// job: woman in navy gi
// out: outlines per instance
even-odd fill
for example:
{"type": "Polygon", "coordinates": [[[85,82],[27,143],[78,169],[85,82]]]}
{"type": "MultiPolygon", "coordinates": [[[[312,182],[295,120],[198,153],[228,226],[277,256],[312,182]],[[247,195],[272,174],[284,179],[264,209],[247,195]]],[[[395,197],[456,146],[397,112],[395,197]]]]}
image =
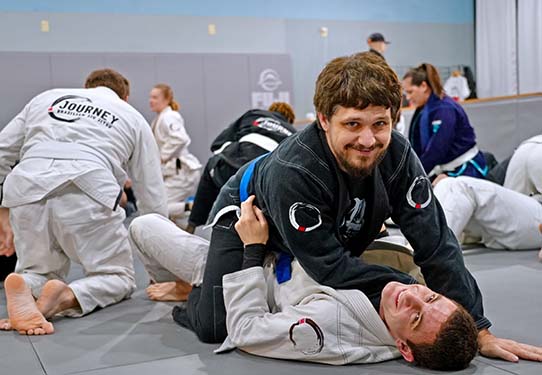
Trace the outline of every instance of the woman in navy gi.
{"type": "Polygon", "coordinates": [[[463,108],[444,92],[440,77],[435,67],[429,63],[424,63],[417,67],[411,69],[403,76],[403,85],[407,98],[416,109],[410,125],[409,134],[409,139],[427,174],[432,178],[442,174],[454,177],[461,175],[484,178],[488,171],[483,154],[477,147],[475,133],[463,108]]]}

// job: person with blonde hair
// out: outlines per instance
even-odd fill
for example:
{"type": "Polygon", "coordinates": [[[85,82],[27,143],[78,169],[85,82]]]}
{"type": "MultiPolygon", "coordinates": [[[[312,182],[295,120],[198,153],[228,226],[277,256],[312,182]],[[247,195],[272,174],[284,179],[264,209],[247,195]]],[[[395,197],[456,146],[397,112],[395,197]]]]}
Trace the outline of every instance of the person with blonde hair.
{"type": "Polygon", "coordinates": [[[198,159],[187,150],[191,140],[185,128],[183,119],[179,112],[180,106],[174,98],[174,93],[169,85],[161,83],[154,86],[150,93],[150,98],[149,102],[151,110],[158,115],[152,122],[152,130],[160,151],[162,172],[167,193],[169,216],[176,224],[182,226],[186,226],[185,213],[191,206],[186,199],[195,193],[201,174],[201,165],[198,159]]]}

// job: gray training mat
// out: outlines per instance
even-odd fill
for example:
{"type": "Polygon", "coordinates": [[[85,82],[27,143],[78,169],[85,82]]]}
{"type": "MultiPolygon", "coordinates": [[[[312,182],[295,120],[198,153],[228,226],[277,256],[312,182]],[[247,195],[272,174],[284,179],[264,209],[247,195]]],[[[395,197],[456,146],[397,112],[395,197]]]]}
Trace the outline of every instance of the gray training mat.
{"type": "MultiPolygon", "coordinates": [[[[175,374],[204,374],[269,375],[286,374],[327,375],[331,373],[339,375],[380,374],[443,374],[439,372],[420,369],[400,360],[370,365],[331,366],[260,358],[239,351],[218,355],[212,352],[218,345],[201,344],[193,333],[175,324],[171,318],[171,309],[174,304],[152,302],[147,299],[143,289],[149,281],[138,261],[136,267],[138,290],[131,299],[79,319],[62,319],[54,321],[56,333],[50,336],[32,337],[23,337],[14,332],[0,332],[0,358],[2,362],[2,374],[91,374],[95,375],[124,374],[133,375],[155,373],[162,375],[175,374]]],[[[542,263],[538,262],[536,251],[509,252],[484,249],[473,249],[465,252],[465,262],[478,281],[483,294],[487,316],[494,324],[493,332],[504,337],[520,340],[533,344],[542,345],[542,291],[542,263]]],[[[542,374],[542,364],[524,361],[517,364],[485,358],[478,356],[467,369],[459,374],[542,374]]],[[[6,310],[4,292],[0,289],[0,316],[5,316],[6,310]]],[[[82,277],[81,269],[74,266],[69,279],[82,277]]]]}

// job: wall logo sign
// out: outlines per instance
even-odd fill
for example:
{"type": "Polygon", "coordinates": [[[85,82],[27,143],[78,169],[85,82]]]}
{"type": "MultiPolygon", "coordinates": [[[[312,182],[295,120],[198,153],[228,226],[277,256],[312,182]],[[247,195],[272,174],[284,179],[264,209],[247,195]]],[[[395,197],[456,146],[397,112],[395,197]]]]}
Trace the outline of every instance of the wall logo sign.
{"type": "Polygon", "coordinates": [[[427,207],[431,203],[432,199],[432,189],[430,180],[424,176],[417,176],[414,180],[409,189],[406,197],[408,204],[412,207],[416,209],[422,209],[427,207]]]}
{"type": "Polygon", "coordinates": [[[92,101],[88,98],[76,95],[65,95],[55,100],[48,108],[48,115],[55,120],[69,123],[73,123],[82,118],[87,118],[93,120],[110,129],[116,121],[117,122],[119,118],[109,111],[94,105],[92,101]]]}
{"type": "Polygon", "coordinates": [[[282,83],[279,75],[275,70],[271,69],[264,69],[260,74],[258,84],[263,89],[267,91],[275,91],[282,83]]]}
{"type": "Polygon", "coordinates": [[[253,91],[251,94],[251,99],[252,107],[266,109],[274,102],[283,102],[290,103],[290,91],[277,91],[283,83],[279,74],[275,69],[267,68],[260,72],[257,84],[263,91],[253,91]]]}
{"type": "Polygon", "coordinates": [[[302,232],[309,232],[319,227],[322,223],[321,215],[320,210],[312,205],[305,203],[300,202],[296,202],[290,207],[289,212],[289,219],[291,224],[297,231],[302,232]]]}

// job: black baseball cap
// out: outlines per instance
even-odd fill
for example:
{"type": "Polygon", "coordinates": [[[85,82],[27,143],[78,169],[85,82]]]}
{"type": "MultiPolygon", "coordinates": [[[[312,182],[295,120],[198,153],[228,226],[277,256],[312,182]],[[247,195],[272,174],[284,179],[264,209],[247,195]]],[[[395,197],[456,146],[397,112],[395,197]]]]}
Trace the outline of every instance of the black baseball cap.
{"type": "Polygon", "coordinates": [[[383,42],[387,44],[388,44],[392,43],[390,41],[386,41],[382,33],[373,33],[367,38],[372,42],[383,42]]]}

